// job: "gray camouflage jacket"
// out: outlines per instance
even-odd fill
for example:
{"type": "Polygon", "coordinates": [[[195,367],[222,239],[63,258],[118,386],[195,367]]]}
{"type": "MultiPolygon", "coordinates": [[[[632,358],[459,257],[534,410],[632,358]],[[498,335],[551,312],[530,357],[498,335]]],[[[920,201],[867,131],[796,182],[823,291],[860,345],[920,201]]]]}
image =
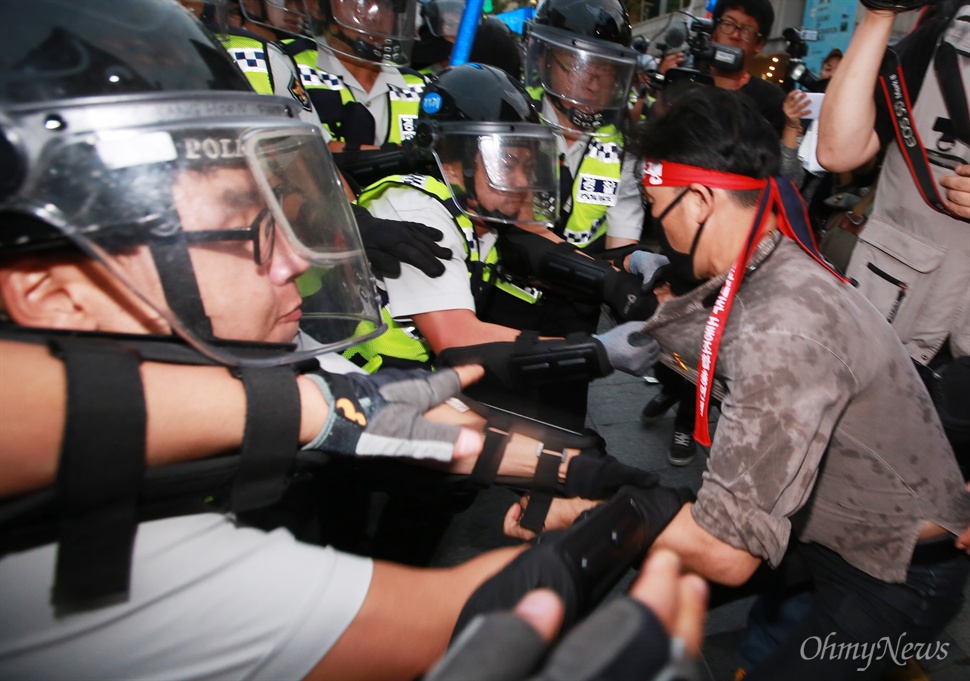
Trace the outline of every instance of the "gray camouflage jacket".
{"type": "MultiPolygon", "coordinates": [[[[692,512],[697,524],[721,540],[778,566],[793,534],[803,542],[817,542],[837,552],[849,563],[880,580],[903,583],[921,525],[929,520],[958,535],[970,522],[970,496],[964,492],[961,475],[930,398],[904,348],[888,323],[860,293],[819,266],[793,242],[777,233],[762,239],[736,296],[720,346],[715,374],[726,392],[701,489],[692,512]]],[[[685,365],[696,369],[703,329],[726,273],[662,305],[645,326],[669,356],[676,353],[685,365]]]]}

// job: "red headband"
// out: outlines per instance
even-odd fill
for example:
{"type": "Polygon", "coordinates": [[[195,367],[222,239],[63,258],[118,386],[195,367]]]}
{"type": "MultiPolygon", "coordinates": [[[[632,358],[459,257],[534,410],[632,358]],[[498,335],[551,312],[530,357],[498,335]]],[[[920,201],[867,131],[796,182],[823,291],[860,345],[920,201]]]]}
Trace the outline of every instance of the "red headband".
{"type": "Polygon", "coordinates": [[[708,410],[719,346],[735,294],[745,274],[748,263],[762,237],[769,214],[777,209],[779,231],[796,242],[815,260],[842,280],[847,281],[843,276],[829,266],[818,251],[802,199],[794,185],[783,177],[760,179],[666,161],[658,162],[646,161],[643,166],[643,187],[681,187],[696,183],[712,188],[727,190],[762,190],[759,206],[745,246],[727,276],[705,327],[698,364],[694,437],[701,444],[707,446],[711,444],[708,426],[708,410]]]}
{"type": "Polygon", "coordinates": [[[643,186],[687,186],[694,183],[699,183],[709,187],[727,190],[747,190],[762,189],[768,185],[768,179],[760,179],[666,161],[658,162],[646,161],[643,168],[643,186]]]}

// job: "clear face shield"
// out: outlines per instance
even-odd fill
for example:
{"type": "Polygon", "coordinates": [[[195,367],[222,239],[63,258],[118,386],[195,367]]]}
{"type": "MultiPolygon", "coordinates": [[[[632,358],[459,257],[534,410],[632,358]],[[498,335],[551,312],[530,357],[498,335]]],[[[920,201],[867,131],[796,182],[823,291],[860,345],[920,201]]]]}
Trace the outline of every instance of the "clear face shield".
{"type": "Polygon", "coordinates": [[[415,38],[416,0],[329,0],[321,3],[322,18],[315,23],[318,43],[333,51],[358,61],[385,63],[397,66],[408,65],[415,38]],[[329,3],[329,14],[326,7],[329,3]]]}
{"type": "MultiPolygon", "coordinates": [[[[203,353],[226,364],[282,364],[325,351],[339,351],[366,338],[358,329],[382,331],[376,287],[342,186],[319,129],[280,115],[290,105],[285,100],[257,95],[220,93],[217,100],[210,95],[178,98],[150,95],[124,101],[60,106],[57,113],[61,132],[37,134],[24,142],[35,147],[37,160],[22,190],[4,208],[29,213],[54,226],[111,273],[116,294],[151,333],[177,333],[203,353]],[[320,345],[311,352],[298,352],[293,345],[299,331],[320,345]]],[[[8,113],[19,118],[19,130],[44,130],[49,107],[8,113]]]]}
{"type": "Polygon", "coordinates": [[[310,29],[310,14],[305,0],[239,0],[239,5],[244,16],[250,22],[267,27],[275,32],[280,32],[297,37],[309,35],[310,29]]]}
{"type": "Polygon", "coordinates": [[[588,133],[603,125],[619,122],[620,116],[627,105],[631,85],[637,66],[637,52],[610,42],[579,38],[567,32],[542,25],[531,24],[528,30],[525,81],[528,87],[541,87],[560,111],[566,114],[573,127],[565,126],[558,120],[545,120],[548,124],[566,131],[578,129],[588,133]]]}
{"type": "Polygon", "coordinates": [[[533,124],[485,123],[461,123],[458,128],[442,123],[434,144],[434,152],[443,176],[448,181],[454,199],[463,212],[470,217],[505,224],[537,224],[547,226],[558,216],[559,163],[555,133],[546,126],[533,124]]]}
{"type": "Polygon", "coordinates": [[[429,4],[425,9],[425,21],[431,35],[437,37],[452,38],[457,37],[458,31],[465,7],[465,0],[430,0],[429,4]]]}

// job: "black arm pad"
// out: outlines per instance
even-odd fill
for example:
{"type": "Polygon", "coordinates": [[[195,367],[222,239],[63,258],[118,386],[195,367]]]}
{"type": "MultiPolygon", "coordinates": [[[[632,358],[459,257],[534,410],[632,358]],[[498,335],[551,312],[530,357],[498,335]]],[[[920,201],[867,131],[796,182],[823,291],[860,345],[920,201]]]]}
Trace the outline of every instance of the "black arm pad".
{"type": "Polygon", "coordinates": [[[512,608],[528,591],[537,588],[548,588],[556,592],[564,602],[563,632],[586,614],[610,591],[629,568],[639,564],[649,547],[648,535],[639,504],[629,495],[621,492],[609,502],[585,514],[568,530],[542,533],[536,540],[536,545],[521,554],[495,575],[483,583],[471,596],[460,613],[453,635],[458,635],[476,615],[512,608]]]}
{"type": "Polygon", "coordinates": [[[379,149],[359,149],[347,148],[342,152],[333,154],[334,161],[341,172],[351,177],[362,186],[366,186],[385,177],[398,174],[419,173],[425,174],[436,173],[433,157],[424,153],[413,145],[406,144],[402,145],[385,145],[379,149]]]}
{"type": "Polygon", "coordinates": [[[590,380],[605,376],[613,371],[603,344],[586,334],[573,334],[564,339],[539,340],[534,332],[522,332],[515,342],[504,342],[490,343],[446,349],[437,355],[436,363],[440,366],[458,366],[464,364],[478,363],[484,366],[487,374],[507,387],[514,388],[528,387],[570,380],[590,380]]]}
{"type": "Polygon", "coordinates": [[[533,233],[517,228],[509,228],[500,231],[498,244],[503,269],[513,275],[525,278],[541,286],[570,294],[586,301],[601,302],[604,283],[610,272],[616,272],[608,262],[593,259],[579,251],[575,246],[565,242],[555,242],[533,233]]]}

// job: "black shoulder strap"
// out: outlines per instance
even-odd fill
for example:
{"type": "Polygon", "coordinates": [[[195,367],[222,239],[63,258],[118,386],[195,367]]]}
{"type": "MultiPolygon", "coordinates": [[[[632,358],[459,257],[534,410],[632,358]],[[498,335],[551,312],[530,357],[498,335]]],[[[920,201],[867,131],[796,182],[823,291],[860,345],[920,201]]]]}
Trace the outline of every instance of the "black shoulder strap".
{"type": "Polygon", "coordinates": [[[269,368],[244,368],[239,371],[243,382],[247,403],[246,423],[242,449],[240,469],[232,490],[231,505],[233,511],[238,513],[274,503],[280,499],[285,489],[287,476],[295,461],[296,453],[299,449],[300,398],[293,366],[269,368]]]}
{"type": "Polygon", "coordinates": [[[58,530],[59,545],[52,601],[61,610],[94,607],[127,597],[132,554],[137,526],[137,506],[140,484],[145,465],[146,411],[137,355],[115,344],[75,339],[60,339],[53,350],[63,358],[67,376],[67,415],[56,485],[61,508],[58,530]]]}
{"type": "Polygon", "coordinates": [[[919,192],[926,203],[936,211],[962,221],[970,221],[949,211],[944,204],[930,168],[925,148],[913,123],[912,109],[901,67],[894,51],[890,48],[886,52],[879,78],[880,87],[885,98],[891,115],[898,146],[906,161],[919,192]]]}
{"type": "MultiPolygon", "coordinates": [[[[938,80],[943,98],[955,137],[970,145],[970,108],[968,108],[968,98],[964,83],[966,79],[966,71],[961,72],[959,64],[960,51],[952,43],[945,39],[945,33],[944,38],[937,47],[934,63],[938,80]]],[[[959,16],[955,21],[970,22],[970,15],[959,16]]]]}
{"type": "Polygon", "coordinates": [[[312,51],[316,52],[317,48],[316,43],[306,38],[302,38],[286,39],[280,42],[285,53],[292,57],[306,51],[312,51]]]}

